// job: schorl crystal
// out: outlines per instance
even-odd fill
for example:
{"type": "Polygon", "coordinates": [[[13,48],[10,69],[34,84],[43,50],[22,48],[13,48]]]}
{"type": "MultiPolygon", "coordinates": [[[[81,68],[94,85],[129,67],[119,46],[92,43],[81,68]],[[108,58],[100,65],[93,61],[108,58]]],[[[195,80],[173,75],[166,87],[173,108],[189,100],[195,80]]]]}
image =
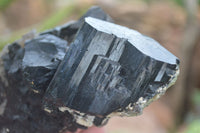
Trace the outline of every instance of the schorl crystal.
{"type": "Polygon", "coordinates": [[[32,87],[33,91],[38,92],[44,91],[43,92],[47,89],[45,89],[48,85],[56,70],[58,65],[63,58],[68,48],[67,43],[68,42],[64,40],[52,35],[49,35],[45,34],[47,35],[42,35],[35,38],[25,43],[24,54],[24,56],[22,60],[22,65],[23,73],[25,78],[29,83],[32,87]]]}
{"type": "Polygon", "coordinates": [[[108,118],[114,115],[127,116],[140,114],[143,108],[151,102],[155,100],[165,93],[166,89],[174,83],[179,72],[179,60],[164,48],[157,42],[149,37],[145,36],[134,30],[101,20],[90,17],[87,17],[77,33],[76,37],[70,46],[64,58],[61,62],[57,70],[46,91],[43,102],[45,110],[49,110],[52,114],[56,108],[63,112],[67,111],[73,115],[77,123],[87,127],[93,124],[98,126],[104,124],[108,118]]]}
{"type": "Polygon", "coordinates": [[[39,34],[28,34],[21,39],[5,47],[1,54],[0,63],[0,132],[25,133],[52,133],[70,131],[74,132],[78,128],[86,128],[93,125],[100,126],[105,125],[109,118],[116,115],[121,116],[132,116],[140,114],[144,108],[153,101],[157,99],[175,82],[179,72],[179,60],[154,40],[135,31],[112,23],[114,21],[100,7],[93,7],[77,21],[74,21],[39,34]]]}
{"type": "MultiPolygon", "coordinates": [[[[68,112],[63,112],[55,109],[53,113],[49,115],[48,110],[47,109],[43,110],[42,104],[42,100],[45,92],[58,66],[63,59],[68,49],[70,43],[74,38],[79,28],[81,27],[85,17],[91,16],[100,19],[111,22],[112,20],[101,8],[97,7],[92,7],[79,20],[74,22],[70,22],[62,26],[57,27],[44,32],[37,35],[35,32],[31,32],[25,35],[20,39],[16,41],[11,44],[5,46],[0,55],[0,101],[0,132],[21,133],[59,133],[63,132],[68,131],[74,132],[78,128],[86,128],[79,124],[74,120],[76,116],[71,114],[68,112]]],[[[89,119],[94,117],[88,117],[89,119]]],[[[63,108],[58,108],[61,110],[63,108]]]]}

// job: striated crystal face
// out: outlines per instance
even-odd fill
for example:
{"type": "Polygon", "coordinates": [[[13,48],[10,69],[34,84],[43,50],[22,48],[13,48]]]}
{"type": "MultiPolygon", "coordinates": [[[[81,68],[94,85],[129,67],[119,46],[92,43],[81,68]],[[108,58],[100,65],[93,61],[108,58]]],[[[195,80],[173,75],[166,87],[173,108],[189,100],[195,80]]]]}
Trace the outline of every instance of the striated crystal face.
{"type": "Polygon", "coordinates": [[[119,25],[113,24],[113,19],[100,8],[95,6],[89,9],[79,20],[70,22],[38,34],[31,32],[11,44],[7,45],[1,53],[0,64],[0,131],[9,130],[10,132],[39,133],[54,133],[58,132],[62,133],[68,131],[75,132],[77,128],[86,128],[93,125],[100,126],[104,125],[111,116],[132,116],[139,115],[146,106],[164,94],[167,89],[175,82],[179,72],[179,60],[156,41],[138,32],[119,25]]]}
{"type": "MultiPolygon", "coordinates": [[[[72,113],[78,112],[79,116],[83,113],[93,117],[92,122],[97,125],[103,124],[103,120],[114,114],[121,115],[136,115],[141,113],[142,109],[165,92],[166,90],[175,79],[178,74],[179,64],[179,59],[164,48],[157,42],[149,37],[145,36],[134,30],[121,26],[94,18],[88,17],[80,28],[75,38],[51,81],[45,94],[44,103],[45,108],[53,111],[53,108],[57,107],[63,111],[68,111],[73,110],[72,113]]],[[[87,119],[81,117],[80,119],[87,119]]],[[[86,123],[85,126],[89,126],[86,123]]]]}

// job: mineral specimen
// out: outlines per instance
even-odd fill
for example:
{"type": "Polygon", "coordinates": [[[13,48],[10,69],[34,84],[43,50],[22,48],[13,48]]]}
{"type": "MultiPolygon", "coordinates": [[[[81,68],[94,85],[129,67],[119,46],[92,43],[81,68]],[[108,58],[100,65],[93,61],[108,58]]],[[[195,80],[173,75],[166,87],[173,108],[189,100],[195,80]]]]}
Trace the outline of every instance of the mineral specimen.
{"type": "Polygon", "coordinates": [[[7,52],[2,56],[2,60],[0,60],[0,72],[1,70],[0,89],[0,133],[7,133],[7,131],[11,133],[55,133],[62,129],[65,124],[70,123],[72,124],[72,127],[68,126],[68,130],[76,130],[76,124],[74,124],[72,117],[66,113],[59,114],[59,112],[57,116],[50,116],[45,113],[42,109],[41,103],[43,95],[57,67],[59,63],[63,58],[65,54],[68,47],[66,41],[56,37],[52,35],[42,35],[35,38],[31,40],[27,40],[24,45],[24,48],[20,45],[18,41],[8,46],[8,50],[6,47],[2,52],[7,52]]]}
{"type": "Polygon", "coordinates": [[[173,55],[165,49],[154,40],[141,34],[134,30],[97,19],[89,17],[85,19],[84,23],[77,33],[75,40],[71,43],[70,47],[58,68],[46,91],[44,102],[45,109],[49,109],[51,113],[56,106],[61,111],[69,111],[75,118],[77,123],[86,127],[91,126],[94,124],[98,126],[102,125],[106,119],[107,119],[112,115],[119,115],[123,116],[136,115],[140,113],[144,107],[148,105],[151,101],[156,99],[165,92],[168,87],[174,82],[178,74],[179,60],[173,55]]]}
{"type": "Polygon", "coordinates": [[[74,131],[78,128],[86,128],[93,125],[100,126],[104,125],[110,117],[117,115],[122,116],[132,116],[140,114],[144,107],[164,94],[167,88],[171,86],[175,81],[179,71],[179,60],[154,40],[139,33],[139,32],[111,23],[109,23],[114,21],[99,7],[93,7],[77,21],[71,22],[43,32],[39,34],[28,34],[21,39],[5,47],[1,54],[0,65],[0,133],[10,132],[13,133],[53,133],[69,131],[74,131]]]}
{"type": "Polygon", "coordinates": [[[41,104],[44,93],[50,82],[60,62],[63,58],[68,48],[69,42],[72,40],[85,17],[90,16],[108,21],[113,21],[101,8],[95,6],[89,9],[87,13],[83,16],[76,22],[66,24],[44,32],[38,35],[34,32],[31,32],[23,36],[22,39],[18,40],[15,42],[6,46],[1,52],[0,65],[0,129],[0,133],[10,132],[13,133],[48,133],[64,132],[66,130],[71,131],[75,131],[79,127],[84,128],[75,122],[73,116],[66,112],[64,113],[59,111],[54,115],[50,115],[46,113],[43,109],[41,104]]]}
{"type": "Polygon", "coordinates": [[[47,35],[42,35],[35,38],[31,40],[26,42],[24,50],[24,56],[22,62],[23,69],[23,73],[25,78],[30,84],[33,87],[30,87],[36,92],[43,91],[43,92],[47,89],[45,89],[48,85],[58,65],[62,59],[63,59],[68,47],[67,45],[67,41],[64,40],[52,35],[49,35],[45,34],[47,35]]]}

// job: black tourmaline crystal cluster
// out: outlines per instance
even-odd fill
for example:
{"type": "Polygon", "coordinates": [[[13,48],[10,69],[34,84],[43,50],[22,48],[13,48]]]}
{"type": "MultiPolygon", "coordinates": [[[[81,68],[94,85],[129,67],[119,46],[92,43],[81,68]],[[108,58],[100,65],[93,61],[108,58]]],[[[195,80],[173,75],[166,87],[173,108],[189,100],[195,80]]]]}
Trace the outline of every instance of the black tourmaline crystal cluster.
{"type": "Polygon", "coordinates": [[[157,99],[175,82],[179,72],[179,60],[156,41],[134,30],[114,24],[112,19],[99,7],[91,7],[88,12],[77,21],[71,22],[39,34],[30,33],[26,35],[21,39],[5,47],[1,54],[0,67],[0,133],[4,133],[8,132],[15,133],[52,133],[70,131],[74,131],[78,128],[86,128],[94,125],[99,126],[105,125],[109,118],[116,115],[121,116],[132,116],[140,114],[144,108],[153,101],[157,99]]]}

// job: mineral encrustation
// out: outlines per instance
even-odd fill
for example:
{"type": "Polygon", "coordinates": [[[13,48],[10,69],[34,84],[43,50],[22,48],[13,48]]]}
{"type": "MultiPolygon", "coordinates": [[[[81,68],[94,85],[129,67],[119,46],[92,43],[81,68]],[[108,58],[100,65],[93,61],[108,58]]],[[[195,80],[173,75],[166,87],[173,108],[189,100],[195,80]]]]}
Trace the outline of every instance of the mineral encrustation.
{"type": "Polygon", "coordinates": [[[70,131],[74,131],[78,128],[86,128],[93,125],[100,126],[105,125],[109,118],[116,115],[121,116],[132,116],[140,114],[145,107],[165,93],[165,92],[175,81],[179,72],[179,60],[156,41],[133,30],[111,23],[113,20],[100,7],[93,7],[77,21],[70,22],[62,26],[37,34],[26,35],[21,39],[5,47],[1,54],[0,65],[0,133],[4,133],[8,132],[15,133],[42,133],[46,132],[51,133],[70,131]]]}

